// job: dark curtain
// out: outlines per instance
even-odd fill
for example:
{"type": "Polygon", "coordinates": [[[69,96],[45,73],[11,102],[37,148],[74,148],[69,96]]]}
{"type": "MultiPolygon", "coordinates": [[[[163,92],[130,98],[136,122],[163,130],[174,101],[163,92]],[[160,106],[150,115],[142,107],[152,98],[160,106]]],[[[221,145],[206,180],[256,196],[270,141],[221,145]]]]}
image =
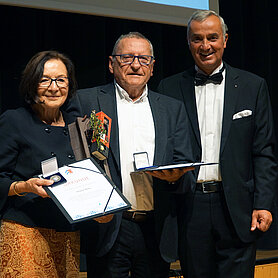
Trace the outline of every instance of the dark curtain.
{"type": "MultiPolygon", "coordinates": [[[[108,70],[108,56],[112,53],[113,44],[120,35],[132,31],[139,31],[152,41],[156,58],[154,74],[149,83],[150,88],[155,89],[162,78],[179,72],[192,65],[193,61],[188,49],[186,39],[186,27],[96,16],[34,9],[0,5],[0,28],[1,32],[0,47],[1,51],[0,68],[0,112],[17,107],[23,103],[18,93],[18,87],[21,73],[29,59],[38,51],[53,49],[60,51],[68,55],[73,61],[76,67],[76,72],[79,88],[83,88],[95,86],[109,82],[112,78],[108,70]]],[[[219,0],[220,13],[229,27],[229,38],[227,48],[224,55],[224,60],[233,66],[247,70],[266,78],[270,90],[276,130],[278,129],[277,110],[278,102],[276,73],[277,59],[275,51],[277,50],[277,30],[278,25],[274,0],[263,1],[241,0],[235,0],[231,1],[219,0]]],[[[278,235],[277,202],[274,208],[274,223],[270,231],[265,234],[259,243],[259,248],[273,249],[278,247],[278,235]]]]}

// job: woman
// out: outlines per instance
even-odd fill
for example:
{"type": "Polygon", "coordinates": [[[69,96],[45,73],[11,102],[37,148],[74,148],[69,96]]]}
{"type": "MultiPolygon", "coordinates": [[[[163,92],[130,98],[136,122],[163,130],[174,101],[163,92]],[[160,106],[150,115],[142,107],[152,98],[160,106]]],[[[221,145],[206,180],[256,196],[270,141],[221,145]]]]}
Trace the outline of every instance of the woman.
{"type": "Polygon", "coordinates": [[[10,110],[1,115],[0,120],[0,211],[1,218],[0,241],[0,277],[78,277],[79,269],[79,233],[75,231],[42,187],[52,185],[51,181],[33,177],[41,173],[41,161],[53,156],[57,157],[59,167],[75,161],[70,142],[67,125],[74,120],[60,108],[74,93],[76,89],[76,83],[74,75],[74,67],[71,61],[62,54],[55,51],[45,51],[37,54],[29,61],[23,73],[20,88],[26,102],[26,106],[15,110],[10,110]]]}

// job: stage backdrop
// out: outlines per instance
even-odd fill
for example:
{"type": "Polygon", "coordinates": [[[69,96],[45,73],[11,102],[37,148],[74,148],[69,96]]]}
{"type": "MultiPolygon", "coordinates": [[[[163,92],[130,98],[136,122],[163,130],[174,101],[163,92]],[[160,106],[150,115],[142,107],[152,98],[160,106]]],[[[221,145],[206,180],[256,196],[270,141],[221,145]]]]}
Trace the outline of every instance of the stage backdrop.
{"type": "MultiPolygon", "coordinates": [[[[0,65],[0,112],[17,107],[22,103],[18,93],[18,86],[21,73],[28,60],[38,51],[53,49],[66,53],[72,59],[76,66],[76,72],[79,88],[91,87],[106,83],[112,80],[108,68],[108,57],[111,53],[115,40],[122,34],[131,31],[139,31],[152,41],[156,60],[154,74],[149,84],[151,88],[155,90],[160,80],[165,77],[179,72],[192,65],[193,61],[187,47],[185,26],[179,26],[97,16],[17,7],[0,5],[1,54],[0,65]]],[[[224,17],[229,29],[229,38],[227,48],[224,54],[225,61],[232,65],[252,72],[266,78],[270,91],[276,129],[278,131],[278,123],[277,118],[278,114],[277,55],[277,35],[278,23],[275,11],[275,0],[261,1],[243,0],[235,0],[231,1],[219,0],[219,13],[224,17]]],[[[278,219],[275,213],[273,227],[258,244],[260,248],[278,248],[278,219]]],[[[277,202],[273,211],[277,213],[277,202]]]]}

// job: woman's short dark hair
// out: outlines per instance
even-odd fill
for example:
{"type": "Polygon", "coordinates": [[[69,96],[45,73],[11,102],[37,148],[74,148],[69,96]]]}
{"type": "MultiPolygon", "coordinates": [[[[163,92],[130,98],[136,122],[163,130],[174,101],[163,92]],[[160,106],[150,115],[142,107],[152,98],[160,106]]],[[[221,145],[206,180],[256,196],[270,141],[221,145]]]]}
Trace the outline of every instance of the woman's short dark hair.
{"type": "Polygon", "coordinates": [[[43,51],[36,54],[32,57],[26,66],[22,74],[22,76],[19,89],[25,100],[29,104],[33,104],[37,103],[38,95],[37,90],[38,92],[38,85],[43,75],[45,63],[50,60],[53,59],[61,60],[66,67],[68,75],[69,84],[68,99],[70,99],[74,94],[77,88],[77,83],[75,77],[75,73],[74,66],[71,60],[65,55],[56,51],[50,50],[52,51],[43,51]]]}

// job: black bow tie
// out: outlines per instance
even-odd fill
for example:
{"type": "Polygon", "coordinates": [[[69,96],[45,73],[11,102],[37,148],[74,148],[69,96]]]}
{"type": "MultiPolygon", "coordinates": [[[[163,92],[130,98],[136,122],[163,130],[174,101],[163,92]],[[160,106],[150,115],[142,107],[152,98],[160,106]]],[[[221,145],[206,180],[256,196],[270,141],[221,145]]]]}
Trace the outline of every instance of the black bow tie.
{"type": "Polygon", "coordinates": [[[216,84],[221,84],[223,77],[222,73],[224,69],[224,66],[219,72],[210,76],[209,75],[205,75],[201,73],[197,72],[195,76],[194,83],[195,81],[195,86],[198,86],[203,85],[207,82],[210,82],[216,84]]]}

